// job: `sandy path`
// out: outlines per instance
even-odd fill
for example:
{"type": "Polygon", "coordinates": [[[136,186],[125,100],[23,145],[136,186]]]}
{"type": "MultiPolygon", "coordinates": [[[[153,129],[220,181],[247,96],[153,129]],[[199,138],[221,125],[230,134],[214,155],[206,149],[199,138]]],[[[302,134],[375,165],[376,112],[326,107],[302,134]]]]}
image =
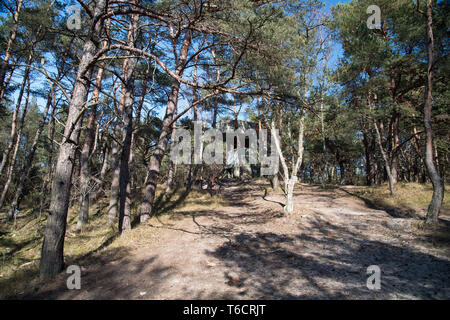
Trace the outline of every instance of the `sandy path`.
{"type": "Polygon", "coordinates": [[[295,196],[295,213],[284,215],[282,208],[283,197],[279,195],[270,195],[263,198],[262,185],[251,183],[226,187],[222,194],[232,205],[215,211],[188,212],[183,218],[163,223],[152,221],[149,229],[159,229],[157,243],[127,252],[124,258],[112,262],[106,251],[94,264],[86,266],[83,273],[81,290],[66,290],[65,285],[65,276],[61,276],[55,283],[42,289],[37,297],[57,299],[173,299],[280,299],[446,299],[450,299],[450,256],[448,243],[437,244],[418,232],[409,219],[394,219],[385,211],[371,209],[361,200],[342,189],[326,190],[304,185],[297,188],[295,196]],[[378,265],[381,269],[381,291],[371,291],[366,286],[366,270],[369,265],[378,265]]]}

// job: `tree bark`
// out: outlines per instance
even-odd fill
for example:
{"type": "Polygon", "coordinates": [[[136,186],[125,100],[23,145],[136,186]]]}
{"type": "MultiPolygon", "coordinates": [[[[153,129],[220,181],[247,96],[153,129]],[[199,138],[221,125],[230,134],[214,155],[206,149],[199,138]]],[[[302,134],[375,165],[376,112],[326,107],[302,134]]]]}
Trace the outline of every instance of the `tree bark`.
{"type": "MultiPolygon", "coordinates": [[[[14,146],[16,138],[17,128],[17,118],[19,114],[20,108],[25,90],[26,84],[28,80],[30,72],[30,67],[26,67],[24,74],[23,80],[20,88],[19,93],[17,100],[16,107],[13,113],[10,134],[10,138],[7,146],[3,153],[2,160],[0,164],[0,176],[2,175],[3,171],[7,165],[8,158],[14,146]]],[[[27,64],[31,64],[32,55],[31,50],[27,59],[27,64]]]]}
{"type": "MultiPolygon", "coordinates": [[[[23,108],[22,115],[20,122],[20,125],[15,138],[14,150],[11,159],[7,168],[7,172],[6,181],[3,188],[0,198],[0,208],[2,208],[8,191],[11,183],[13,174],[15,167],[17,156],[18,151],[20,146],[21,139],[26,117],[29,104],[30,88],[29,73],[25,72],[25,78],[23,84],[27,83],[27,94],[25,104],[23,108]]],[[[22,99],[22,95],[20,95],[18,100],[16,109],[20,108],[21,101],[22,99]]]]}
{"type": "Polygon", "coordinates": [[[7,44],[6,50],[5,51],[5,55],[0,65],[0,101],[2,100],[7,86],[7,82],[5,82],[5,79],[8,68],[8,63],[11,56],[12,47],[16,37],[18,28],[18,22],[21,9],[23,4],[23,0],[18,0],[16,10],[13,17],[13,24],[7,44]]]}
{"type": "MultiPolygon", "coordinates": [[[[168,193],[172,191],[173,187],[175,171],[176,167],[173,161],[169,160],[169,169],[168,173],[167,186],[165,192],[168,193]]],[[[171,137],[171,141],[172,145],[174,143],[175,133],[175,124],[173,124],[172,132],[171,137]]],[[[174,118],[176,115],[177,111],[175,110],[174,118]]]]}
{"type": "Polygon", "coordinates": [[[47,190],[49,182],[52,180],[53,170],[52,166],[53,162],[54,146],[53,140],[54,142],[55,127],[56,123],[55,118],[56,105],[55,98],[55,94],[52,97],[52,107],[53,105],[51,116],[50,114],[50,119],[48,123],[47,134],[47,139],[50,143],[49,142],[49,147],[47,159],[47,173],[42,184],[41,188],[41,192],[42,198],[41,196],[39,215],[41,218],[44,206],[45,206],[47,190]]]}
{"type": "Polygon", "coordinates": [[[444,184],[435,165],[433,157],[433,145],[432,114],[432,105],[433,99],[432,95],[433,87],[433,79],[434,73],[433,69],[434,61],[434,47],[433,24],[433,0],[427,0],[425,15],[427,21],[426,25],[427,37],[426,45],[427,43],[427,80],[425,90],[424,118],[424,122],[426,134],[426,139],[425,164],[431,181],[433,186],[433,192],[432,199],[428,208],[426,219],[426,223],[431,224],[437,224],[439,213],[441,208],[444,195],[444,184]]]}
{"type": "Polygon", "coordinates": [[[98,17],[105,11],[106,5],[106,0],[98,0],[95,4],[93,21],[96,21],[88,38],[84,45],[83,52],[80,62],[68,111],[68,115],[65,127],[63,140],[60,146],[52,187],[49,214],[44,234],[44,239],[41,253],[40,270],[40,278],[45,280],[55,277],[64,268],[64,256],[63,252],[66,227],[66,223],[71,190],[73,170],[75,162],[75,154],[78,143],[80,131],[80,123],[78,120],[86,102],[89,89],[89,79],[93,69],[88,67],[92,64],[97,49],[96,44],[98,42],[97,38],[100,34],[102,26],[101,20],[94,20],[98,17]]]}
{"type": "MultiPolygon", "coordinates": [[[[148,168],[148,178],[145,187],[143,201],[140,214],[140,221],[145,222],[151,217],[153,205],[161,163],[167,147],[169,135],[171,130],[170,125],[172,122],[177,107],[179,90],[180,90],[180,81],[173,80],[171,91],[168,102],[166,107],[166,111],[156,149],[150,160],[148,168]]],[[[192,39],[192,32],[188,29],[185,34],[180,54],[176,66],[176,70],[175,72],[177,76],[182,76],[185,68],[185,65],[189,49],[192,39]]]]}
{"type": "MultiPolygon", "coordinates": [[[[124,80],[124,89],[122,93],[125,97],[124,99],[125,121],[125,131],[122,144],[119,185],[120,185],[120,201],[119,224],[119,229],[122,233],[131,229],[131,196],[130,173],[129,169],[132,137],[133,129],[133,106],[134,84],[134,78],[133,74],[136,64],[136,58],[128,58],[124,60],[123,70],[124,80]]],[[[139,15],[132,14],[128,34],[128,46],[135,47],[139,24],[139,15]]],[[[132,53],[128,51],[128,55],[132,55],[132,53]]],[[[133,1],[132,3],[134,4],[139,1],[133,1]]]]}
{"type": "Polygon", "coordinates": [[[32,164],[37,148],[40,137],[43,131],[46,120],[51,106],[54,93],[54,85],[51,85],[50,92],[47,101],[43,116],[38,128],[35,134],[29,154],[27,156],[26,162],[21,172],[19,180],[11,206],[8,217],[10,219],[14,217],[15,212],[19,209],[20,201],[25,181],[29,174],[32,164]]]}
{"type": "Polygon", "coordinates": [[[285,187],[284,185],[284,190],[286,198],[286,203],[284,209],[287,213],[293,212],[293,194],[296,182],[298,181],[298,176],[297,178],[298,171],[303,161],[304,145],[303,146],[304,132],[304,121],[305,117],[303,112],[301,112],[299,123],[298,146],[297,155],[297,159],[292,159],[292,170],[290,175],[289,170],[282,152],[281,147],[281,142],[275,133],[274,123],[272,122],[271,134],[275,142],[276,150],[279,156],[281,164],[283,169],[284,179],[285,187]]]}
{"type": "MultiPolygon", "coordinates": [[[[90,193],[89,187],[90,177],[89,162],[95,138],[96,131],[97,109],[102,83],[104,68],[102,64],[97,71],[96,82],[92,98],[92,102],[93,104],[88,119],[85,136],[85,140],[80,155],[80,211],[76,229],[80,229],[89,221],[90,193]]],[[[103,48],[107,46],[107,41],[104,41],[103,48]]]]}
{"type": "Polygon", "coordinates": [[[90,194],[89,185],[90,179],[89,160],[95,136],[95,122],[97,118],[97,107],[102,77],[103,70],[101,67],[98,71],[96,82],[96,87],[94,91],[92,100],[94,104],[91,108],[87,123],[85,140],[80,155],[80,211],[76,229],[81,229],[84,224],[88,223],[89,215],[89,202],[90,194]]]}
{"type": "Polygon", "coordinates": [[[395,194],[395,179],[392,173],[391,169],[390,160],[386,151],[383,146],[381,138],[381,134],[375,119],[374,121],[374,125],[376,130],[378,144],[383,157],[386,169],[386,173],[387,173],[390,192],[393,197],[395,194]]]}
{"type": "Polygon", "coordinates": [[[398,182],[398,176],[399,158],[399,154],[398,149],[397,149],[400,143],[399,132],[400,114],[396,111],[394,111],[393,119],[392,124],[392,131],[391,154],[391,173],[394,184],[398,182]]]}

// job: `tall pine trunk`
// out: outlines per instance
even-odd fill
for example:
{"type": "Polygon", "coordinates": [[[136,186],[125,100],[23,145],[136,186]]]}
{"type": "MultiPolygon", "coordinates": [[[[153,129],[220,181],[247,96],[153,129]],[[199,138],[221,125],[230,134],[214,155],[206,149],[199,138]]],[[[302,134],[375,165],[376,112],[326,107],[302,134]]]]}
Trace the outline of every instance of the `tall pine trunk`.
{"type": "Polygon", "coordinates": [[[8,81],[5,82],[6,72],[7,74],[9,60],[11,56],[12,48],[14,42],[16,37],[19,24],[19,17],[21,9],[23,4],[23,0],[18,0],[16,9],[13,16],[13,24],[6,47],[5,54],[1,62],[0,67],[0,101],[2,100],[7,87],[8,81]]]}
{"type": "MultiPolygon", "coordinates": [[[[81,229],[84,224],[88,223],[89,218],[90,196],[90,189],[89,185],[90,179],[89,161],[95,138],[95,133],[96,127],[95,123],[97,119],[97,110],[104,69],[103,65],[97,70],[96,83],[92,98],[93,104],[88,119],[85,136],[85,140],[80,155],[80,211],[76,229],[81,229]]],[[[106,40],[103,44],[104,49],[107,45],[106,40]]]]}
{"type": "MultiPolygon", "coordinates": [[[[118,109],[123,110],[124,124],[124,132],[122,142],[122,148],[120,156],[119,175],[119,219],[118,228],[121,233],[131,229],[131,197],[130,174],[129,164],[131,151],[131,147],[133,128],[133,107],[134,85],[134,78],[133,74],[136,64],[136,58],[126,58],[124,61],[122,71],[124,84],[123,82],[121,102],[123,105],[118,109]]],[[[139,15],[133,13],[129,26],[127,40],[128,46],[135,47],[137,38],[139,19],[139,15]]],[[[128,52],[127,54],[132,56],[132,52],[128,52]]],[[[135,4],[136,0],[131,3],[135,4]]]]}
{"type": "Polygon", "coordinates": [[[26,162],[22,170],[16,189],[13,201],[12,201],[9,213],[9,218],[13,218],[15,213],[19,208],[20,201],[25,181],[29,174],[34,158],[38,145],[39,139],[43,131],[46,120],[51,106],[54,93],[54,84],[51,87],[42,119],[39,124],[38,128],[35,134],[29,154],[27,156],[26,162]]]}
{"type": "MultiPolygon", "coordinates": [[[[22,101],[25,90],[26,84],[28,80],[30,71],[30,67],[26,67],[21,85],[18,96],[17,101],[16,107],[12,115],[12,120],[11,125],[10,136],[8,144],[6,148],[3,153],[2,160],[0,164],[0,176],[2,175],[3,171],[7,166],[7,162],[11,152],[14,146],[17,132],[17,118],[19,114],[22,101]]],[[[31,51],[27,59],[27,64],[31,64],[32,55],[31,51]]]]}
{"type": "Polygon", "coordinates": [[[89,80],[92,70],[91,66],[97,50],[96,44],[102,28],[101,20],[97,19],[105,10],[106,6],[106,0],[98,0],[95,4],[93,21],[96,21],[89,36],[84,45],[83,52],[81,57],[72,95],[68,110],[68,115],[65,127],[63,140],[60,146],[58,156],[52,187],[49,214],[44,234],[44,239],[41,253],[40,268],[40,279],[49,279],[55,277],[64,267],[64,241],[66,229],[67,217],[75,158],[75,153],[78,146],[79,136],[81,128],[79,118],[83,111],[86,102],[89,89],[89,80]]]}
{"type": "Polygon", "coordinates": [[[161,163],[166,150],[171,129],[169,126],[172,121],[178,100],[178,95],[180,87],[180,83],[176,81],[173,85],[167,106],[162,128],[155,151],[151,157],[149,165],[147,169],[148,171],[148,176],[144,191],[144,199],[141,207],[140,220],[141,222],[145,222],[151,217],[155,195],[156,193],[157,182],[159,175],[161,163]]]}
{"type": "Polygon", "coordinates": [[[433,145],[432,114],[432,103],[433,99],[432,95],[434,70],[433,72],[434,58],[434,47],[433,24],[433,0],[427,0],[425,15],[427,22],[426,26],[427,34],[427,56],[428,60],[427,67],[427,80],[425,90],[424,118],[424,122],[426,134],[426,139],[425,164],[431,181],[433,186],[433,192],[432,199],[428,208],[426,219],[426,223],[431,224],[437,224],[439,213],[442,205],[444,194],[444,184],[435,165],[433,157],[433,145]]]}
{"type": "MultiPolygon", "coordinates": [[[[26,85],[24,84],[27,83],[27,94],[24,107],[23,106],[22,116],[20,121],[20,125],[16,135],[13,153],[11,159],[7,168],[6,182],[4,184],[0,198],[0,208],[2,208],[12,180],[13,173],[15,168],[17,156],[21,141],[22,133],[24,126],[29,104],[30,90],[29,72],[26,72],[24,81],[22,85],[26,85]]],[[[22,96],[18,98],[16,110],[19,106],[20,107],[22,96]]]]}
{"type": "MultiPolygon", "coordinates": [[[[180,82],[173,80],[173,82],[167,105],[162,127],[155,151],[151,157],[147,170],[148,172],[148,176],[144,190],[143,201],[140,214],[140,221],[145,222],[151,217],[156,190],[160,169],[161,163],[167,147],[169,136],[171,132],[171,128],[170,126],[177,108],[179,89],[180,91],[180,82]]],[[[186,66],[186,61],[189,49],[192,39],[192,32],[189,28],[185,34],[179,57],[176,63],[176,68],[175,72],[177,76],[182,76],[186,66]]]]}

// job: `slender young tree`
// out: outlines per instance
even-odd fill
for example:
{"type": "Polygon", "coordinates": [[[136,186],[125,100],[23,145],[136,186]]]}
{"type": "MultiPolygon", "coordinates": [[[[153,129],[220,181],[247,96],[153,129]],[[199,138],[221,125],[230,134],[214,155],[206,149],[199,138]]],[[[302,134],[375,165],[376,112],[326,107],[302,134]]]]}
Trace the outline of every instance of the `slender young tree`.
{"type": "MultiPolygon", "coordinates": [[[[130,159],[132,142],[133,124],[133,105],[135,78],[133,74],[136,66],[136,58],[128,58],[124,60],[123,75],[124,81],[122,93],[124,97],[123,101],[124,105],[125,130],[122,142],[122,151],[120,161],[120,177],[119,181],[120,187],[120,202],[119,225],[120,233],[131,229],[131,194],[130,171],[130,159]]],[[[140,16],[137,14],[132,14],[128,32],[128,46],[135,47],[138,35],[139,23],[140,16]]],[[[136,0],[131,2],[133,5],[140,5],[140,1],[136,0]]],[[[133,55],[133,52],[127,52],[128,57],[133,55]]]]}
{"type": "Polygon", "coordinates": [[[426,32],[427,36],[426,40],[427,56],[427,74],[425,90],[424,115],[424,124],[426,133],[425,156],[425,164],[433,186],[433,194],[432,199],[428,208],[426,219],[426,223],[431,224],[437,224],[439,213],[441,208],[444,195],[444,186],[442,178],[440,176],[433,159],[433,140],[432,117],[433,94],[434,58],[434,50],[433,19],[433,0],[426,0],[426,6],[424,11],[420,9],[420,1],[418,0],[417,3],[417,9],[426,19],[426,32]]]}
{"type": "MultiPolygon", "coordinates": [[[[92,97],[92,104],[87,123],[85,135],[85,139],[80,156],[80,211],[77,228],[80,229],[87,223],[89,218],[90,194],[89,182],[91,181],[90,177],[89,162],[91,152],[93,152],[96,130],[97,111],[102,84],[104,69],[104,63],[102,63],[98,69],[96,79],[95,86],[92,97]]],[[[103,43],[103,49],[105,49],[108,44],[106,40],[103,43]]],[[[110,23],[110,18],[105,26],[108,28],[110,23]]]]}
{"type": "MultiPolygon", "coordinates": [[[[9,81],[5,81],[5,79],[8,68],[9,59],[11,58],[11,54],[14,42],[16,38],[19,25],[19,17],[23,4],[23,0],[18,0],[16,8],[13,17],[13,24],[8,40],[7,45],[4,56],[0,64],[0,102],[3,98],[9,81]]],[[[12,75],[12,70],[10,74],[12,75]]],[[[1,174],[1,169],[0,172],[1,174]]]]}

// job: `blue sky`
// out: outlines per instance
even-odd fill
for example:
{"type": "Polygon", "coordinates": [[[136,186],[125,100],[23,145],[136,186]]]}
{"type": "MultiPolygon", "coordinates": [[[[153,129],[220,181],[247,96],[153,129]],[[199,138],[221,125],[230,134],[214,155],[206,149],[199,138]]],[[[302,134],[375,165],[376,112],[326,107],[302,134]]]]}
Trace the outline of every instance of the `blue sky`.
{"type": "MultiPolygon", "coordinates": [[[[340,45],[332,49],[332,55],[330,61],[328,65],[332,67],[336,64],[342,52],[340,45]]],[[[326,7],[329,8],[336,5],[338,3],[344,3],[350,0],[327,0],[322,2],[324,2],[326,7]]],[[[189,102],[184,99],[180,96],[179,107],[179,111],[183,110],[187,107],[189,102]]],[[[42,109],[45,104],[45,100],[41,98],[37,98],[39,104],[42,109]]],[[[244,110],[245,110],[244,105],[241,110],[240,119],[245,119],[246,117],[244,110]]],[[[165,108],[161,108],[161,109],[158,113],[161,118],[164,116],[165,108]]],[[[34,81],[46,81],[42,76],[38,76],[34,81]]],[[[13,77],[15,81],[21,81],[21,77],[16,75],[13,77]]],[[[13,99],[16,100],[17,98],[18,92],[14,92],[13,99]]],[[[49,69],[50,73],[52,70],[50,67],[49,69]]]]}
{"type": "Polygon", "coordinates": [[[340,0],[328,0],[326,1],[322,1],[327,4],[328,7],[336,5],[338,3],[345,3],[350,1],[340,0]]]}

